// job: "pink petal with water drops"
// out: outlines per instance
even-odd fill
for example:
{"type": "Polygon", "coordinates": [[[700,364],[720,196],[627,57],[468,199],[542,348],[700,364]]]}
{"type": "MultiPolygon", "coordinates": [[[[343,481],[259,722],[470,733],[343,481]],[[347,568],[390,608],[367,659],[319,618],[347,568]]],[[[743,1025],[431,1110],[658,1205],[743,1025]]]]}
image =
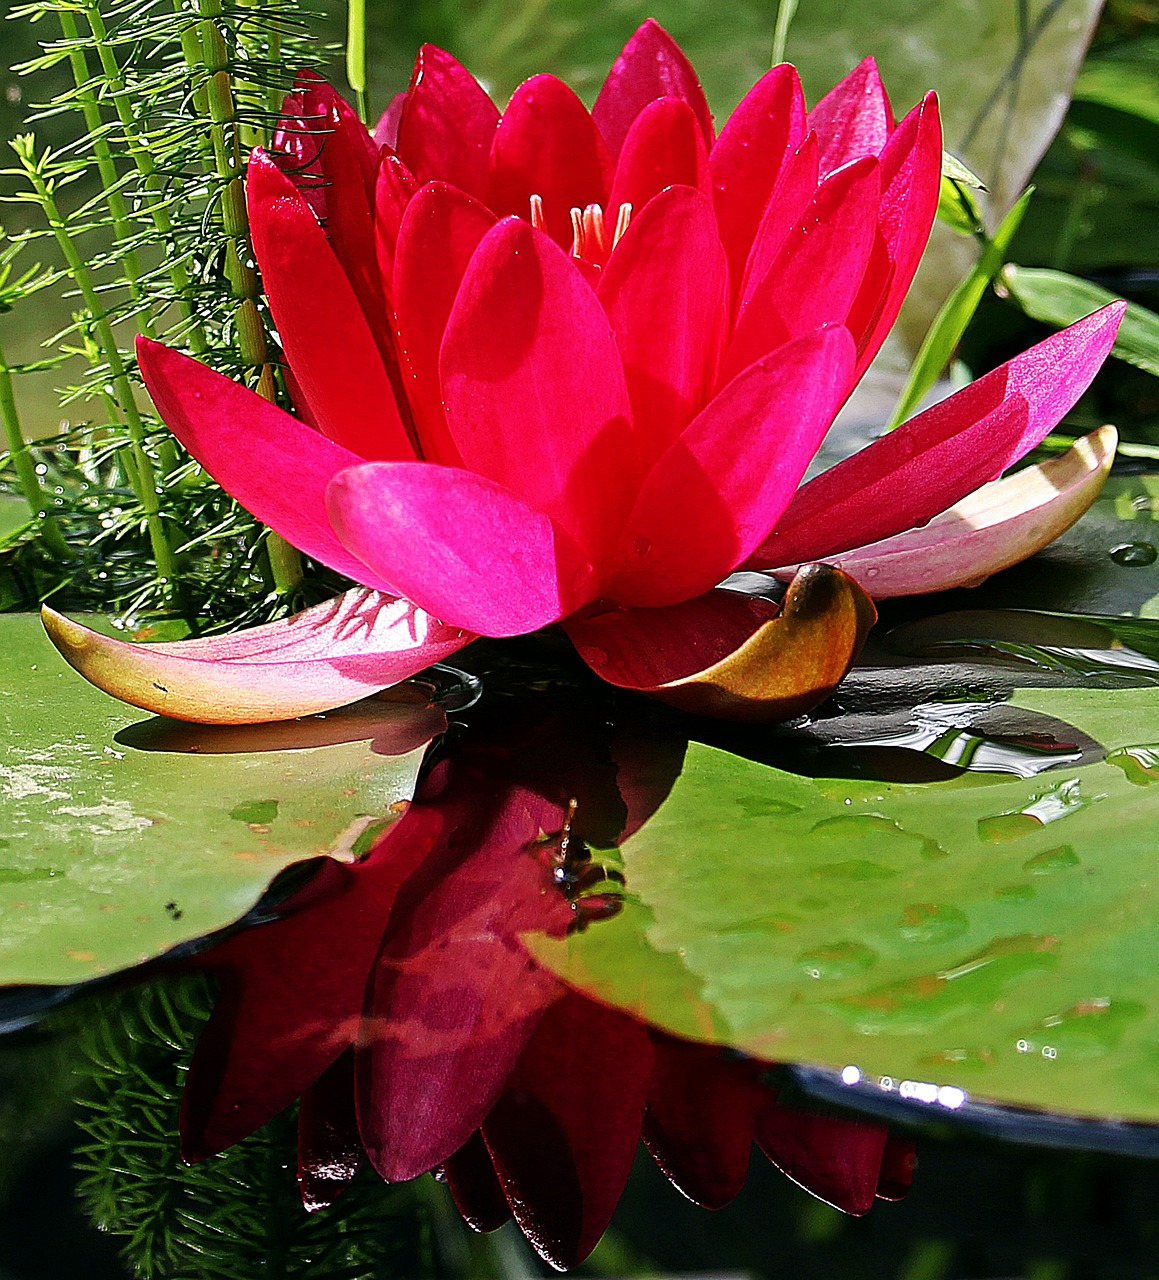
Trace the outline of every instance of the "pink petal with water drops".
{"type": "Polygon", "coordinates": [[[250,390],[177,351],[141,337],[136,345],[141,374],[162,418],[182,444],[222,487],[251,513],[305,553],[362,584],[391,592],[391,584],[348,552],[333,533],[326,510],[325,491],[331,477],[363,460],[250,390]]]}
{"type": "Polygon", "coordinates": [[[500,112],[473,76],[450,54],[428,43],[420,49],[399,120],[397,149],[400,156],[420,181],[444,180],[481,199],[486,194],[490,152],[500,112]]]}
{"type": "MultiPolygon", "coordinates": [[[[1045,548],[1080,518],[1099,494],[1114,457],[1117,433],[1109,424],[1081,440],[1064,454],[981,487],[922,526],[834,557],[830,562],[854,578],[875,599],[926,593],[973,585],[1045,548]]],[[[777,570],[777,577],[790,579],[794,569],[777,570]]]]}
{"type": "Polygon", "coordinates": [[[877,161],[865,158],[833,174],[817,191],[800,222],[789,232],[760,283],[753,288],[748,304],[739,314],[719,377],[724,383],[780,345],[826,324],[844,324],[861,286],[875,238],[880,187],[877,161]]]}
{"type": "Polygon", "coordinates": [[[465,270],[476,248],[495,220],[489,210],[458,189],[443,183],[430,183],[413,197],[401,221],[394,257],[392,294],[409,398],[424,459],[451,465],[461,465],[462,460],[447,427],[439,380],[439,353],[444,334],[465,270]]]}
{"type": "Polygon", "coordinates": [[[413,463],[372,463],[343,472],[331,482],[328,496],[331,518],[339,537],[352,553],[389,573],[401,593],[449,624],[494,637],[531,632],[570,613],[592,597],[591,569],[575,546],[550,518],[483,476],[451,467],[413,463]]]}
{"type": "Polygon", "coordinates": [[[805,217],[811,202],[816,196],[819,181],[818,160],[818,146],[815,134],[809,134],[799,148],[789,155],[783,163],[754,236],[747,258],[742,264],[742,278],[735,282],[734,292],[742,309],[750,303],[756,290],[763,282],[790,233],[805,217]]]}
{"type": "Polygon", "coordinates": [[[702,594],[732,571],[764,538],[788,503],[828,429],[844,396],[855,355],[852,339],[844,329],[824,329],[786,345],[750,367],[719,392],[659,460],[644,482],[619,543],[617,564],[604,589],[618,603],[649,607],[670,605],[702,594]]]}
{"type": "Polygon", "coordinates": [[[451,434],[467,467],[489,477],[550,516],[573,539],[597,568],[606,560],[638,484],[640,472],[623,369],[607,315],[565,253],[526,222],[509,217],[486,234],[469,264],[447,327],[440,360],[440,378],[451,434]]]}
{"type": "Polygon", "coordinates": [[[726,123],[709,157],[717,215],[733,281],[734,294],[738,290],[753,240],[785,160],[803,143],[806,133],[805,103],[797,71],[785,63],[766,73],[746,95],[726,123]]]}
{"type": "Polygon", "coordinates": [[[880,348],[892,326],[913,281],[935,220],[941,180],[942,134],[937,97],[931,93],[903,119],[889,139],[880,156],[882,188],[879,224],[892,269],[888,276],[882,271],[882,303],[858,344],[861,352],[857,374],[859,378],[880,348]]]}
{"type": "Polygon", "coordinates": [[[748,566],[756,568],[822,558],[920,526],[1000,473],[1042,440],[1078,400],[1111,350],[1125,304],[1115,303],[1054,335],[889,433],[803,486],[770,537],[751,558],[748,566]]]}
{"type": "Polygon", "coordinates": [[[707,399],[715,380],[728,323],[728,270],[710,199],[687,186],[674,186],[661,193],[636,215],[613,253],[599,283],[598,296],[610,320],[624,369],[636,428],[645,455],[656,458],[685,427],[707,399]]]}
{"type": "Polygon", "coordinates": [[[824,176],[852,160],[880,154],[894,129],[893,113],[874,58],[866,57],[860,64],[823,97],[809,113],[809,127],[817,132],[821,146],[821,171],[824,176]]]}
{"type": "Polygon", "coordinates": [[[522,83],[512,96],[496,132],[491,152],[491,170],[486,203],[498,215],[529,216],[530,199],[535,194],[543,200],[546,231],[560,246],[570,246],[572,239],[571,209],[606,203],[611,177],[611,162],[605,145],[585,106],[570,88],[555,76],[540,74],[522,83]]]}
{"type": "Polygon", "coordinates": [[[708,154],[702,131],[690,107],[681,99],[663,98],[647,105],[633,123],[619,157],[606,212],[609,227],[614,225],[620,207],[628,203],[637,215],[650,200],[665,188],[678,183],[708,192],[709,188],[708,154]]]}
{"type": "Polygon", "coordinates": [[[383,359],[356,294],[316,218],[291,181],[259,149],[254,152],[248,168],[247,191],[251,231],[265,290],[285,353],[315,421],[325,436],[365,458],[392,458],[413,456],[383,359]]]}
{"type": "Polygon", "coordinates": [[[660,97],[678,97],[688,103],[702,131],[706,146],[712,147],[714,133],[711,112],[695,71],[680,48],[664,28],[649,17],[632,35],[611,67],[594,104],[592,114],[612,155],[617,157],[633,123],[648,104],[660,97]]]}

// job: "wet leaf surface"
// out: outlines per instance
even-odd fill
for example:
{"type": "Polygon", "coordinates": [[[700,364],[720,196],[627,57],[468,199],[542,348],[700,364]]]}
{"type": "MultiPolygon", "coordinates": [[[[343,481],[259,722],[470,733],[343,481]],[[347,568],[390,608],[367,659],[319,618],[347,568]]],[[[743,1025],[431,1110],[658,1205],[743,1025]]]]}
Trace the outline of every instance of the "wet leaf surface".
{"type": "Polygon", "coordinates": [[[425,744],[444,724],[442,713],[426,704],[369,700],[342,711],[271,726],[217,728],[164,721],[120,704],[84,682],[57,656],[34,615],[0,615],[0,649],[6,657],[0,706],[0,984],[65,984],[124,968],[232,923],[251,908],[278,873],[293,863],[328,853],[350,858],[392,815],[391,806],[410,797],[425,744]]]}

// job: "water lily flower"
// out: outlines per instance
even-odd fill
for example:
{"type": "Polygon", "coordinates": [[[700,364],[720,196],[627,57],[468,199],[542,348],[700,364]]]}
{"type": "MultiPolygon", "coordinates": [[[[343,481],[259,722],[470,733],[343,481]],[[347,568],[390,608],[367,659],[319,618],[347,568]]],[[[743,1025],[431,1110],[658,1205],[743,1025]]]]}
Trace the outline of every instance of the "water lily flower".
{"type": "Polygon", "coordinates": [[[617,1206],[641,1139],[669,1180],[698,1205],[719,1209],[742,1191],[754,1142],[783,1171],[825,1201],[855,1215],[906,1193],[913,1170],[913,1143],[880,1123],[819,1111],[778,1096],[764,1065],[711,1044],[682,1041],[566,987],[527,953],[525,935],[564,936],[596,904],[598,869],[563,849],[618,842],[647,821],[680,773],[686,741],[644,723],[608,725],[605,708],[582,692],[543,710],[542,698],[503,702],[476,717],[428,775],[414,801],[360,863],[329,863],[266,924],[235,934],[191,962],[220,976],[220,996],[190,1064],[182,1104],[182,1150],[186,1160],[203,1160],[238,1142],[299,1098],[299,1183],[307,1209],[329,1206],[367,1160],[390,1183],[440,1170],[466,1222],[486,1232],[513,1218],[540,1254],[562,1270],[579,1264],[599,1240],[617,1206]]]}
{"type": "Polygon", "coordinates": [[[253,242],[297,413],[288,413],[178,352],[142,339],[139,364],[160,415],[190,452],[247,509],[303,551],[361,585],[342,602],[240,636],[145,648],[122,647],[53,616],[49,627],[62,652],[90,678],[138,705],[178,717],[245,721],[321,710],[406,677],[480,636],[507,637],[560,623],[590,667],[614,684],[651,691],[698,712],[780,719],[819,701],[843,676],[872,623],[876,547],[889,564],[878,596],[974,581],[1050,540],[1094,494],[1108,458],[1104,437],[1065,496],[1027,522],[1024,490],[985,500],[988,537],[970,539],[972,496],[1041,441],[1080,396],[1110,349],[1122,307],[1112,306],[1052,337],[801,486],[828,427],[885,339],[911,283],[935,217],[943,149],[936,98],[931,94],[897,122],[873,60],[867,60],[808,111],[795,69],[778,65],[755,84],[718,133],[693,68],[661,26],[646,21],[618,56],[590,112],[560,79],[539,74],[518,87],[503,113],[451,54],[424,46],[410,84],[371,134],[328,84],[302,76],[269,149],[253,152],[246,182],[253,242]],[[738,568],[775,571],[803,565],[782,607],[717,587],[738,568]],[[852,576],[814,563],[838,559],[852,576]]]}

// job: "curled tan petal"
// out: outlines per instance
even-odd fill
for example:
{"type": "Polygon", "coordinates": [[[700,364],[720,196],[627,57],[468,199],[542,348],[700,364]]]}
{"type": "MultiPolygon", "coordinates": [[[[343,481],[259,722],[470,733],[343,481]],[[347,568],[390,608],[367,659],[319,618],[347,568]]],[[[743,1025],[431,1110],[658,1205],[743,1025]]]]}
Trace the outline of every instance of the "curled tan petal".
{"type": "Polygon", "coordinates": [[[249,724],[285,720],[344,706],[397,683],[452,654],[475,638],[471,633],[442,624],[409,602],[368,589],[357,589],[284,620],[231,635],[171,643],[136,644],[107,637],[46,607],[41,611],[48,635],[67,662],[94,685],[131,705],[172,718],[206,724],[249,724]]]}
{"type": "Polygon", "coordinates": [[[748,722],[773,722],[794,718],[818,704],[840,683],[862,646],[877,614],[871,601],[851,577],[824,564],[810,564],[798,570],[779,610],[765,601],[718,589],[684,605],[660,609],[627,609],[564,625],[581,655],[600,676],[619,687],[637,689],[694,714],[748,722]]]}
{"type": "MultiPolygon", "coordinates": [[[[940,591],[959,586],[972,586],[1044,548],[1078,520],[1098,496],[1114,457],[1118,436],[1114,426],[1106,425],[1076,442],[1069,450],[1047,461],[984,485],[926,525],[834,557],[832,562],[855,579],[876,599],[940,591]]],[[[788,580],[795,568],[775,569],[776,577],[788,580]]]]}

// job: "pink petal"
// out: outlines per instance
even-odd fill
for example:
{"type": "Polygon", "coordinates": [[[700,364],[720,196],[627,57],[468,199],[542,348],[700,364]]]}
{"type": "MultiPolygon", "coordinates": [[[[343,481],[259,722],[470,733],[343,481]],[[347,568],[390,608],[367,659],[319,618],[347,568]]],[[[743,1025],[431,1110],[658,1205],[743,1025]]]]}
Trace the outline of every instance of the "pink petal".
{"type": "Polygon", "coordinates": [[[748,305],[739,313],[719,377],[722,384],[782,344],[827,324],[843,325],[856,299],[874,243],[880,189],[877,162],[869,158],[852,164],[832,175],[820,186],[799,223],[790,231],[760,283],[753,287],[748,305]]]}
{"type": "Polygon", "coordinates": [[[563,938],[574,918],[569,902],[553,882],[550,867],[527,852],[544,829],[557,830],[565,820],[562,807],[496,778],[493,770],[450,769],[426,785],[410,809],[436,809],[441,823],[440,836],[400,900],[367,988],[366,1027],[357,1054],[358,1114],[365,1147],[376,1170],[389,1182],[411,1179],[453,1156],[477,1129],[496,1102],[523,1049],[562,988],[553,974],[532,964],[518,937],[526,931],[563,938]]]}
{"type": "Polygon", "coordinates": [[[818,146],[815,134],[809,134],[799,148],[787,157],[781,168],[752,241],[747,259],[742,264],[744,278],[736,280],[734,291],[741,309],[749,305],[755,292],[767,276],[787,238],[806,216],[818,190],[818,146]]]}
{"type": "Polygon", "coordinates": [[[708,153],[700,126],[687,102],[676,98],[660,98],[646,106],[633,122],[619,156],[607,206],[607,217],[613,224],[621,205],[630,204],[637,215],[651,199],[667,187],[680,184],[705,191],[709,190],[708,153]]]}
{"type": "Polygon", "coordinates": [[[427,43],[419,51],[398,126],[398,154],[420,181],[445,180],[479,199],[486,195],[490,152],[500,112],[472,75],[450,54],[427,43]]]}
{"type": "Polygon", "coordinates": [[[809,113],[809,126],[817,132],[821,146],[821,172],[824,176],[852,160],[881,154],[894,127],[893,113],[875,59],[867,56],[860,64],[822,98],[809,113]]]}
{"type": "Polygon", "coordinates": [[[797,71],[785,63],[766,73],[750,90],[727,121],[711,153],[710,162],[718,221],[729,262],[734,291],[739,289],[752,242],[784,162],[804,142],[806,131],[804,98],[797,71]]]}
{"type": "Polygon", "coordinates": [[[262,723],[313,714],[348,704],[406,679],[463,647],[475,637],[440,623],[406,601],[359,588],[284,620],[227,636],[162,644],[134,644],[102,636],[48,609],[44,619],[51,638],[67,661],[97,686],[127,702],[165,716],[209,724],[262,723]]]}
{"type": "Polygon", "coordinates": [[[728,323],[728,271],[711,203],[704,195],[685,186],[675,186],[658,195],[634,219],[611,256],[600,281],[598,295],[611,322],[626,377],[636,429],[645,453],[654,458],[675,439],[705,402],[715,380],[728,323]]]}
{"type": "Polygon", "coordinates": [[[633,495],[640,474],[622,365],[606,313],[565,254],[527,223],[511,217],[486,234],[468,267],[446,330],[440,362],[440,377],[450,431],[467,467],[492,479],[552,517],[598,568],[606,560],[633,495]]]}
{"type": "Polygon", "coordinates": [[[769,1108],[758,1117],[756,1131],[757,1142],[766,1155],[782,1172],[821,1200],[851,1215],[864,1215],[873,1206],[888,1130],[883,1124],[831,1114],[805,1111],[777,1104],[769,1108]]]}
{"type": "Polygon", "coordinates": [[[756,1115],[770,1102],[769,1090],[760,1083],[761,1064],[729,1057],[719,1046],[687,1042],[653,1031],[655,1058],[643,1128],[643,1139],[662,1171],[685,1196],[705,1208],[718,1209],[732,1201],[743,1187],[748,1171],[756,1115]]]}
{"type": "Polygon", "coordinates": [[[313,417],[325,436],[365,457],[385,458],[413,456],[383,359],[354,290],[315,217],[293,185],[261,151],[256,149],[249,164],[247,190],[251,231],[267,297],[287,357],[313,417]]]}
{"type": "Polygon", "coordinates": [[[243,386],[171,348],[141,337],[137,343],[138,360],[143,378],[161,417],[189,452],[246,509],[308,555],[362,584],[395,594],[389,583],[355,558],[339,542],[330,525],[325,503],[326,487],[332,477],[345,468],[357,465],[363,460],[243,386]]]}
{"type": "Polygon", "coordinates": [[[480,1132],[476,1131],[456,1153],[447,1159],[443,1166],[448,1188],[464,1221],[475,1231],[489,1232],[497,1229],[511,1218],[511,1211],[494,1171],[489,1154],[480,1132]]]}
{"type": "MultiPolygon", "coordinates": [[[[875,599],[946,590],[956,586],[973,586],[990,575],[1022,561],[1053,541],[1082,515],[1098,495],[1114,457],[1117,434],[1113,426],[1103,426],[1058,457],[983,486],[922,526],[834,557],[832,563],[853,577],[875,599]]],[[[778,571],[778,576],[791,576],[791,570],[778,571]]]]}
{"type": "Polygon", "coordinates": [[[507,1088],[482,1128],[501,1185],[521,1229],[540,1255],[561,1271],[575,1266],[591,1251],[608,1225],[630,1171],[638,1143],[653,1054],[647,1030],[640,1022],[569,991],[546,1013],[511,1076],[507,1088]]]}
{"type": "Polygon", "coordinates": [[[633,123],[648,104],[658,98],[667,97],[679,98],[688,103],[697,119],[707,147],[712,147],[714,134],[712,116],[697,75],[680,48],[663,27],[649,18],[636,30],[614,62],[597,97],[592,114],[611,153],[617,157],[633,123]]]}
{"type": "Polygon", "coordinates": [[[528,216],[532,194],[543,199],[546,230],[559,245],[566,246],[573,240],[569,209],[596,203],[604,206],[610,185],[611,165],[606,148],[585,106],[569,87],[554,76],[543,74],[528,79],[515,91],[495,133],[491,156],[491,170],[486,204],[498,215],[528,216]]]}
{"type": "Polygon", "coordinates": [[[875,1198],[890,1201],[899,1201],[905,1198],[911,1188],[917,1161],[915,1139],[911,1136],[889,1131],[883,1155],[875,1198]]]}
{"type": "Polygon", "coordinates": [[[893,271],[880,282],[881,305],[864,337],[855,329],[861,353],[857,377],[860,377],[880,348],[892,326],[913,281],[935,220],[941,180],[942,132],[936,96],[931,93],[902,120],[880,155],[882,191],[879,225],[893,271]]]}
{"type": "Polygon", "coordinates": [[[1047,435],[1084,392],[1111,349],[1125,305],[1117,302],[1054,335],[889,433],[803,486],[768,539],[749,560],[750,567],[788,564],[822,558],[920,526],[1006,469],[1047,435]]]}
{"type": "Polygon", "coordinates": [[[386,146],[397,151],[398,133],[402,114],[407,98],[407,92],[403,91],[394,95],[381,115],[372,133],[373,139],[378,146],[386,146]]]}
{"type": "Polygon", "coordinates": [[[353,1179],[365,1158],[358,1133],[354,1106],[353,1057],[348,1049],[301,1096],[298,1115],[298,1182],[304,1206],[309,1212],[331,1206],[353,1179]]]}
{"type": "Polygon", "coordinates": [[[844,329],[820,330],[783,347],[748,368],[717,395],[661,457],[646,478],[618,545],[618,567],[608,579],[604,594],[620,603],[648,607],[671,605],[709,590],[750,554],[780,517],[823,439],[845,395],[855,356],[852,340],[844,329]]]}
{"type": "Polygon", "coordinates": [[[333,525],[345,545],[358,557],[389,570],[400,591],[449,624],[496,637],[530,632],[561,618],[592,598],[591,569],[569,538],[549,518],[496,483],[474,473],[426,463],[371,463],[342,472],[331,482],[328,498],[333,525]]]}
{"type": "Polygon", "coordinates": [[[323,208],[318,219],[336,256],[355,291],[373,331],[385,334],[385,316],[381,286],[375,262],[373,222],[374,190],[379,161],[378,149],[354,109],[324,80],[311,84],[303,96],[303,110],[313,119],[318,158],[314,171],[323,192],[323,208]]]}
{"type": "Polygon", "coordinates": [[[400,225],[394,258],[392,294],[410,400],[424,458],[449,465],[461,465],[461,456],[448,431],[439,382],[439,351],[461,280],[474,251],[495,220],[491,213],[468,195],[442,182],[425,185],[410,203],[400,225]]]}

